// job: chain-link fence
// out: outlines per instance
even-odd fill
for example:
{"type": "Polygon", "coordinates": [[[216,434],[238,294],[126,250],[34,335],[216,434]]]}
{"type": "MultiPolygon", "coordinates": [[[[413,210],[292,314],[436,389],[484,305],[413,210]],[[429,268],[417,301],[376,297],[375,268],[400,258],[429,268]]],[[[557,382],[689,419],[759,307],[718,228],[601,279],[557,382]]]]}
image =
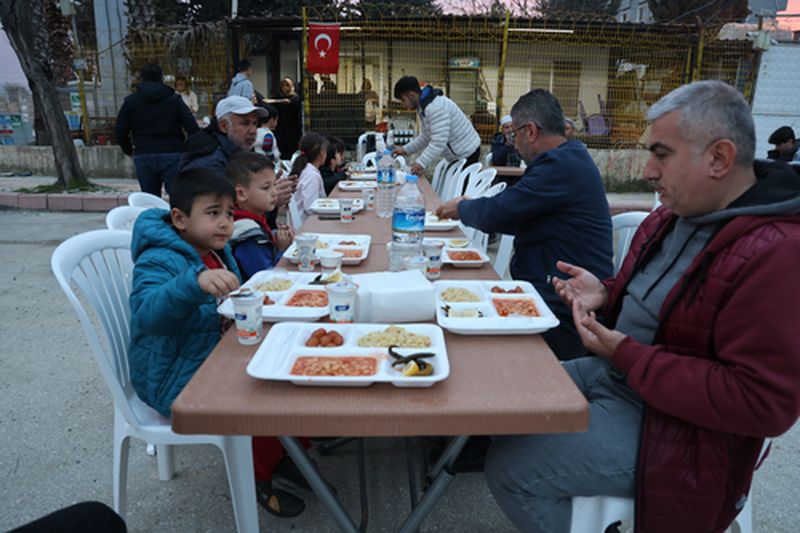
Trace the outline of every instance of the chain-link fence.
{"type": "MultiPolygon", "coordinates": [[[[341,25],[338,73],[328,76],[312,75],[302,70],[306,128],[342,138],[350,145],[362,131],[392,127],[401,129],[414,121],[414,113],[403,109],[392,97],[394,83],[403,75],[415,75],[421,82],[441,88],[470,118],[486,143],[497,130],[499,120],[522,94],[539,87],[550,90],[559,98],[566,116],[577,122],[579,138],[594,147],[635,147],[645,132],[645,110],[660,97],[681,84],[698,79],[722,79],[750,95],[753,82],[754,53],[750,42],[718,39],[718,28],[675,25],[623,24],[600,18],[564,18],[526,19],[507,16],[448,16],[395,5],[391,6],[365,6],[347,13],[337,8],[307,8],[305,20],[239,19],[230,24],[239,35],[268,35],[275,31],[299,43],[296,53],[303,57],[302,31],[308,22],[337,22],[341,25]]],[[[239,47],[239,57],[246,55],[245,47],[239,47]]]]}

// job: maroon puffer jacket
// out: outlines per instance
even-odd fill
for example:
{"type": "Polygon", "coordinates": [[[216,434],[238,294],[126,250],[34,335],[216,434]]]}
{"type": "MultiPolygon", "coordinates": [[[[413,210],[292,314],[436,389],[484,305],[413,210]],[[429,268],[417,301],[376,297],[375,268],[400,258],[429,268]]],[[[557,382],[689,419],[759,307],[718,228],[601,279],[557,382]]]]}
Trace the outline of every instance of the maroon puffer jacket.
{"type": "MultiPolygon", "coordinates": [[[[739,216],[724,226],[698,255],[665,300],[660,312],[659,325],[653,345],[644,345],[627,336],[614,353],[613,365],[627,374],[629,384],[646,402],[638,462],[636,524],[637,532],[723,532],[743,506],[764,437],[779,435],[792,427],[800,412],[800,287],[796,279],[800,260],[800,216],[739,216]]],[[[667,208],[661,208],[644,221],[616,278],[605,282],[610,294],[605,315],[612,328],[617,318],[627,282],[656,249],[677,218],[667,208]]]]}

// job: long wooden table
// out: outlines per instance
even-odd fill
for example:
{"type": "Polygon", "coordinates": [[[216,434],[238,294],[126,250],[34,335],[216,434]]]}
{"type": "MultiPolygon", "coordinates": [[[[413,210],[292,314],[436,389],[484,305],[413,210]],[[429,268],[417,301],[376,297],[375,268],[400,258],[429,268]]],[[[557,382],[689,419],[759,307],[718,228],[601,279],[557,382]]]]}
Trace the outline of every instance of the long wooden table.
{"type": "MultiPolygon", "coordinates": [[[[452,477],[447,471],[469,435],[545,433],[582,431],[588,427],[588,404],[540,336],[464,336],[444,333],[452,371],[446,380],[426,389],[395,388],[390,384],[375,384],[367,388],[303,387],[284,382],[258,380],[247,375],[245,369],[257,347],[239,345],[233,332],[229,330],[172,405],[172,425],[175,432],[189,434],[259,435],[278,436],[340,528],[347,531],[357,531],[354,523],[309,461],[303,449],[292,436],[399,436],[450,435],[457,436],[433,471],[434,482],[400,531],[415,531],[452,477]]],[[[374,238],[368,259],[358,266],[344,268],[353,273],[385,270],[389,267],[385,244],[390,232],[388,219],[378,219],[374,212],[361,213],[354,223],[346,224],[336,221],[324,230],[333,233],[370,233],[374,238]]],[[[489,264],[479,269],[455,269],[446,265],[443,271],[444,279],[498,279],[489,264]]],[[[303,231],[322,231],[323,222],[313,215],[304,223],[303,231]]],[[[426,181],[422,186],[429,209],[439,201],[426,181]]]]}

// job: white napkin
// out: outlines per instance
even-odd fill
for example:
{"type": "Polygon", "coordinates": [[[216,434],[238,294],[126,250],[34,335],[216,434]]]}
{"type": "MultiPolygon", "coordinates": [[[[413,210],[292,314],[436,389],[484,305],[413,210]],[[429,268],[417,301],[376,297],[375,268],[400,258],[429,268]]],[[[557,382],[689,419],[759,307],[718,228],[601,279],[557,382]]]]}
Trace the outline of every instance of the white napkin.
{"type": "Polygon", "coordinates": [[[405,322],[421,322],[433,320],[435,313],[435,304],[434,287],[419,270],[396,272],[380,272],[351,275],[352,280],[359,286],[356,313],[356,322],[390,323],[405,322]]]}

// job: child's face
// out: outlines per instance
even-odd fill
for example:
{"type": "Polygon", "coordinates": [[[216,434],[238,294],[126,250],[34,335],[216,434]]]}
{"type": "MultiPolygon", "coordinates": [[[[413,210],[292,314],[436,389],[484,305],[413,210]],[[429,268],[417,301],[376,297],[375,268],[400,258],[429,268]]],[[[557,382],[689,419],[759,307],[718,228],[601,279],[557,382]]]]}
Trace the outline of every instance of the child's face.
{"type": "Polygon", "coordinates": [[[277,126],[278,122],[278,117],[277,116],[271,118],[267,120],[266,125],[266,127],[270,129],[270,130],[274,130],[277,126]]]}
{"type": "Polygon", "coordinates": [[[179,209],[173,207],[171,214],[173,225],[179,230],[181,238],[194,247],[202,258],[212,250],[221,250],[231,237],[233,229],[233,215],[234,203],[232,198],[226,196],[221,197],[211,194],[196,197],[192,205],[191,214],[187,215],[179,209]]]}
{"type": "Polygon", "coordinates": [[[247,187],[237,186],[237,204],[241,208],[256,214],[261,215],[271,211],[276,207],[277,199],[277,191],[275,187],[275,176],[274,171],[266,168],[256,173],[252,173],[250,177],[250,182],[247,187]]]}
{"type": "Polygon", "coordinates": [[[337,167],[342,165],[344,162],[344,153],[342,150],[341,152],[337,152],[335,158],[334,157],[335,164],[337,167]]]}

